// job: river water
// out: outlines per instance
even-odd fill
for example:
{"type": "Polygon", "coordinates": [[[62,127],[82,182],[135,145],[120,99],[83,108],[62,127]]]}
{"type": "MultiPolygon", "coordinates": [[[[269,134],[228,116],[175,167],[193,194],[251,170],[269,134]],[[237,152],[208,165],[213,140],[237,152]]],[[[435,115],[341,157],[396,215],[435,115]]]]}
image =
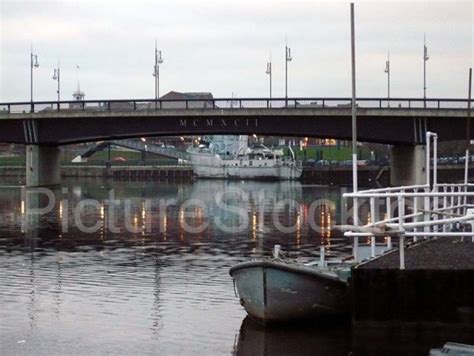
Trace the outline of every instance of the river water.
{"type": "Polygon", "coordinates": [[[211,355],[280,355],[295,354],[322,355],[377,354],[382,350],[417,354],[441,343],[442,337],[420,339],[414,334],[402,341],[392,335],[355,336],[348,325],[296,326],[265,329],[249,320],[235,295],[228,269],[236,263],[271,254],[273,246],[280,243],[286,257],[305,262],[318,258],[320,245],[325,244],[329,255],[337,256],[351,253],[347,240],[331,231],[330,226],[345,220],[345,203],[341,197],[343,188],[306,185],[295,182],[259,183],[255,182],[201,181],[190,183],[162,182],[65,181],[61,188],[53,191],[29,191],[5,183],[0,189],[0,354],[63,355],[67,354],[100,355],[106,354],[211,355]]]}

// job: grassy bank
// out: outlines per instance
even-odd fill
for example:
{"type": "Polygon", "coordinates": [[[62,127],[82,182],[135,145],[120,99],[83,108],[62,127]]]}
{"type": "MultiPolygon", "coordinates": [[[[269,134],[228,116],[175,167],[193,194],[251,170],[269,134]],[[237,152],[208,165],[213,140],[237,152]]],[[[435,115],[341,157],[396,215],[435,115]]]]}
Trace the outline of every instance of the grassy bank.
{"type": "MultiPolygon", "coordinates": [[[[350,147],[343,147],[332,146],[328,147],[310,147],[300,150],[299,147],[292,147],[293,151],[295,152],[295,156],[299,159],[309,159],[320,160],[339,161],[350,160],[352,152],[350,147]]],[[[364,148],[360,148],[358,153],[359,155],[359,159],[370,159],[370,152],[364,148]]],[[[286,148],[285,154],[289,154],[288,152],[288,148],[286,148]]]]}
{"type": "Polygon", "coordinates": [[[10,156],[6,157],[0,156],[0,166],[24,166],[26,163],[26,157],[24,156],[10,156]]]}

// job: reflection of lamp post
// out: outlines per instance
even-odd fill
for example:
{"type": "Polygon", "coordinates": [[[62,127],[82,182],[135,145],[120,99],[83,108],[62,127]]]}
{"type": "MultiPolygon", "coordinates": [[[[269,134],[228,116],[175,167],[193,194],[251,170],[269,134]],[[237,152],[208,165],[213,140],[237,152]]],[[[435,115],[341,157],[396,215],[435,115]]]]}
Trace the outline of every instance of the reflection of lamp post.
{"type": "Polygon", "coordinates": [[[161,51],[162,50],[158,51],[157,46],[156,39],[155,42],[155,62],[153,75],[155,78],[155,100],[158,99],[159,95],[159,64],[162,64],[163,62],[161,51]]]}
{"type": "Polygon", "coordinates": [[[388,103],[388,107],[390,107],[390,71],[390,57],[388,52],[388,58],[386,62],[385,74],[386,72],[387,74],[387,78],[388,84],[387,82],[388,87],[387,88],[388,92],[387,93],[388,103]]]}
{"type": "Polygon", "coordinates": [[[308,141],[308,137],[305,137],[304,140],[304,150],[303,152],[304,156],[304,160],[306,160],[307,152],[308,141]]]}
{"type": "Polygon", "coordinates": [[[57,89],[58,105],[58,109],[59,111],[60,99],[60,64],[58,60],[58,65],[57,69],[54,69],[54,73],[52,79],[57,81],[57,89]]]}
{"type": "Polygon", "coordinates": [[[30,60],[31,58],[30,67],[30,85],[31,83],[30,91],[31,103],[33,107],[33,69],[39,67],[38,58],[39,57],[35,54],[33,54],[33,50],[31,46],[30,60]]]}

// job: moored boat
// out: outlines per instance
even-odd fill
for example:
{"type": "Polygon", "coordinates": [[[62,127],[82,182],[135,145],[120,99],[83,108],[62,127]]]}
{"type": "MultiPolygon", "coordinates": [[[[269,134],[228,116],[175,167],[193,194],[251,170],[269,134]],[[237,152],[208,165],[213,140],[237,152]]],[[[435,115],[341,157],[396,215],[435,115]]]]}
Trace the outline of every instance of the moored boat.
{"type": "Polygon", "coordinates": [[[215,135],[213,136],[206,136],[202,143],[195,147],[189,147],[187,151],[192,165],[194,174],[199,178],[240,179],[265,180],[295,180],[301,177],[303,169],[301,161],[296,160],[293,152],[289,149],[293,156],[285,157],[282,149],[270,149],[263,145],[259,145],[249,148],[246,135],[235,136],[223,135],[215,135]]]}
{"type": "Polygon", "coordinates": [[[320,318],[348,314],[350,307],[349,291],[347,281],[350,270],[348,266],[331,268],[288,263],[276,259],[245,262],[239,264],[231,268],[229,272],[234,281],[241,304],[252,318],[265,323],[290,321],[295,320],[320,318]]]}

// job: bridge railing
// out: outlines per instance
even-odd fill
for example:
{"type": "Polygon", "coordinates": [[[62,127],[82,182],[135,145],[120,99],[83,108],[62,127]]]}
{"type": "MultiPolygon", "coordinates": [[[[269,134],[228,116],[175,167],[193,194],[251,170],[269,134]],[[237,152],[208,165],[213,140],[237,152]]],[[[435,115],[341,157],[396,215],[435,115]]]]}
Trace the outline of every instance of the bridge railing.
{"type": "MultiPolygon", "coordinates": [[[[106,100],[62,101],[12,102],[0,104],[0,115],[14,114],[81,111],[142,111],[165,110],[176,110],[181,109],[186,110],[199,109],[222,110],[257,109],[337,109],[351,108],[351,98],[237,98],[185,99],[128,99],[106,100]]],[[[413,98],[358,98],[356,102],[357,108],[388,109],[467,109],[467,99],[449,98],[431,98],[427,99],[413,98]]]]}

